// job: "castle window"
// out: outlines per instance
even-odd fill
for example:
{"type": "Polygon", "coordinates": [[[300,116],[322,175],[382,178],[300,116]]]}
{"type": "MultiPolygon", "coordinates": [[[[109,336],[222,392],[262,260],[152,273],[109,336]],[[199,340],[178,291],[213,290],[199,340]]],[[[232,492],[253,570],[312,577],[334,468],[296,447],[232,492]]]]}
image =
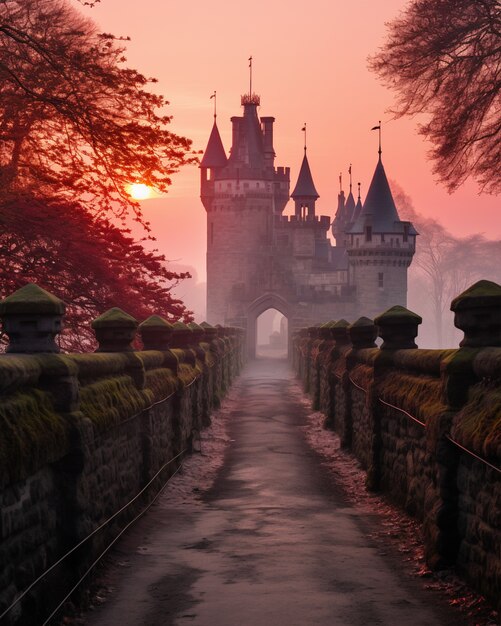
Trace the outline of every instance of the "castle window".
{"type": "Polygon", "coordinates": [[[372,227],[370,226],[366,226],[365,231],[365,238],[367,242],[371,242],[372,240],[372,227]]]}
{"type": "Polygon", "coordinates": [[[359,239],[357,236],[356,241],[356,246],[358,249],[359,245],[359,239]]]}
{"type": "Polygon", "coordinates": [[[381,243],[384,243],[385,241],[385,236],[383,232],[381,235],[381,243]]]}
{"type": "Polygon", "coordinates": [[[378,285],[379,289],[383,289],[384,285],[384,274],[381,272],[379,272],[378,275],[378,285]]]}
{"type": "Polygon", "coordinates": [[[404,226],[403,240],[404,242],[408,242],[409,228],[409,224],[405,223],[404,226]]]}

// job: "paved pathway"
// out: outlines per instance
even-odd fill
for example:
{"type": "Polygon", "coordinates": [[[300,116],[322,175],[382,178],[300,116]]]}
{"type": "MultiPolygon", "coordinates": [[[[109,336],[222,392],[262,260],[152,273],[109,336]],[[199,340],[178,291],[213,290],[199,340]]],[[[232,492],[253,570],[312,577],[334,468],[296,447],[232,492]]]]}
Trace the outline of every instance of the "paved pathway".
{"type": "Polygon", "coordinates": [[[187,624],[198,626],[308,626],[314,624],[344,626],[437,626],[458,625],[457,615],[437,603],[432,593],[424,591],[420,582],[404,574],[367,536],[375,519],[361,519],[323,473],[317,458],[304,441],[300,428],[305,419],[305,409],[290,397],[291,374],[285,361],[263,359],[249,364],[237,384],[239,403],[232,416],[230,444],[225,461],[213,487],[204,497],[202,505],[170,507],[165,501],[151,511],[124,540],[118,551],[128,557],[128,567],[114,571],[116,591],[107,602],[89,617],[88,626],[181,626],[187,624]]]}

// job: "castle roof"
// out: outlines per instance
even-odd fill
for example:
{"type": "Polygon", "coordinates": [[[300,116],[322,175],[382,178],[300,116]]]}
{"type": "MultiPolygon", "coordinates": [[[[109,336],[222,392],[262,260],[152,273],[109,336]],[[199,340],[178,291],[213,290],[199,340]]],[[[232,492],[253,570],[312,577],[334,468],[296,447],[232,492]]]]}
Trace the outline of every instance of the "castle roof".
{"type": "MultiPolygon", "coordinates": [[[[366,198],[361,211],[353,225],[347,232],[352,233],[363,233],[365,223],[369,221],[373,231],[382,233],[401,232],[403,227],[398,214],[382,162],[380,157],[377,164],[366,198]]],[[[410,234],[417,234],[411,224],[410,234]]]]}
{"type": "Polygon", "coordinates": [[[234,135],[234,140],[229,159],[229,165],[245,168],[250,168],[250,170],[261,170],[264,166],[264,150],[262,130],[257,113],[257,104],[253,101],[246,101],[242,100],[244,108],[244,113],[243,117],[233,117],[232,121],[237,131],[234,135]]]}
{"type": "Polygon", "coordinates": [[[319,195],[314,185],[305,149],[305,152],[296,185],[291,195],[292,198],[311,198],[318,199],[319,195]]]}
{"type": "Polygon", "coordinates": [[[354,198],[350,185],[350,191],[346,200],[344,209],[344,213],[347,223],[353,221],[354,217],[354,211],[356,207],[354,198]]]}
{"type": "Polygon", "coordinates": [[[363,207],[362,204],[360,196],[359,196],[355,207],[353,213],[351,222],[352,220],[353,224],[358,218],[359,217],[363,207]]]}
{"type": "Polygon", "coordinates": [[[227,158],[218,129],[215,119],[213,126],[205,152],[201,162],[200,166],[204,168],[211,168],[224,167],[227,162],[227,158]]]}

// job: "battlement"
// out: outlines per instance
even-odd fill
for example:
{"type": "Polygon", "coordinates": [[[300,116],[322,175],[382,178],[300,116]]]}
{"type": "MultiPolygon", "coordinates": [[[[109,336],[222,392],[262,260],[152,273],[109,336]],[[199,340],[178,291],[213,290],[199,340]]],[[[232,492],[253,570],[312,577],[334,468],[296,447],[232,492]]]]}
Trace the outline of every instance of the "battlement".
{"type": "Polygon", "coordinates": [[[276,181],[280,181],[289,182],[290,180],[290,167],[284,167],[280,166],[276,168],[275,173],[275,179],[276,181]]]}
{"type": "Polygon", "coordinates": [[[276,216],[276,226],[281,227],[297,228],[298,227],[315,227],[317,226],[321,229],[327,230],[330,226],[330,216],[307,216],[304,218],[299,218],[294,215],[290,216],[276,216]]]}

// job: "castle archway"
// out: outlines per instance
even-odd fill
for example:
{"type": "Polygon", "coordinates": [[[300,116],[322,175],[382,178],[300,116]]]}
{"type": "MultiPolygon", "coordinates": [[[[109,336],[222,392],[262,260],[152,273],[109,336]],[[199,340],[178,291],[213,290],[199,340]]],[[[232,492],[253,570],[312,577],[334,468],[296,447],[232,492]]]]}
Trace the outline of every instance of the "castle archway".
{"type": "Polygon", "coordinates": [[[248,353],[250,358],[255,358],[257,353],[258,325],[258,318],[267,311],[274,310],[281,314],[286,320],[285,324],[286,340],[286,351],[289,345],[290,327],[289,321],[291,316],[291,308],[288,302],[283,298],[276,294],[269,293],[262,296],[253,301],[249,306],[247,312],[247,339],[248,353]]]}

